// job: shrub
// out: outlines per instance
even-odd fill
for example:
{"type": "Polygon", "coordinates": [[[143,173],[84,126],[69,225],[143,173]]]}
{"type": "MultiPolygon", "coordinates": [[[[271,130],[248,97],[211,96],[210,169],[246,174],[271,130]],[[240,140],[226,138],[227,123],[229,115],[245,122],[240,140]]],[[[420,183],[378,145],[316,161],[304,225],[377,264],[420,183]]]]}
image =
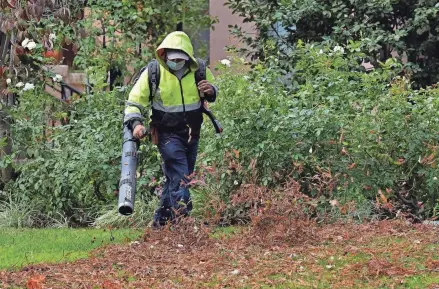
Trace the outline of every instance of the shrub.
{"type": "MultiPolygon", "coordinates": [[[[24,94],[20,97],[20,105],[13,109],[12,114],[16,121],[13,125],[13,131],[14,139],[21,145],[15,149],[25,148],[26,160],[17,166],[20,176],[14,184],[13,193],[28,201],[40,200],[42,207],[42,211],[55,218],[59,213],[69,219],[70,223],[88,224],[96,218],[96,213],[103,207],[111,203],[116,206],[118,184],[120,176],[120,156],[122,144],[122,120],[123,100],[124,96],[117,92],[110,93],[106,92],[97,93],[74,100],[69,104],[61,104],[54,98],[41,92],[36,91],[24,94]],[[68,124],[51,126],[52,121],[65,121],[67,119],[68,124]]],[[[138,196],[149,195],[148,183],[159,169],[157,153],[148,149],[152,146],[146,142],[142,147],[143,156],[139,169],[142,176],[138,178],[138,196]],[[148,150],[153,153],[147,154],[148,150]]]]}
{"type": "Polygon", "coordinates": [[[0,228],[26,228],[34,226],[37,221],[38,216],[39,212],[36,205],[25,200],[18,194],[14,195],[10,194],[6,194],[6,200],[0,200],[0,228]]]}
{"type": "MultiPolygon", "coordinates": [[[[310,196],[332,198],[347,202],[360,195],[360,201],[377,200],[379,206],[394,214],[399,209],[424,217],[430,215],[438,199],[437,160],[438,138],[437,95],[439,91],[435,87],[419,90],[413,90],[408,79],[395,76],[400,70],[400,65],[391,59],[373,71],[366,73],[352,69],[363,55],[354,52],[347,55],[340,49],[299,43],[295,56],[296,65],[294,77],[288,88],[281,83],[280,78],[283,73],[274,66],[260,63],[250,74],[226,72],[219,77],[221,95],[213,109],[223,123],[225,131],[221,138],[213,137],[211,133],[206,133],[202,142],[203,158],[199,161],[202,165],[216,168],[215,190],[227,201],[231,193],[242,184],[255,182],[270,187],[282,185],[290,176],[299,181],[303,191],[310,196]]],[[[277,59],[273,57],[266,62],[276,63],[277,59]]]]}
{"type": "MultiPolygon", "coordinates": [[[[391,59],[376,69],[367,73],[358,71],[358,59],[365,56],[354,51],[347,55],[339,48],[299,43],[295,52],[296,68],[291,80],[282,76],[283,72],[276,64],[279,60],[274,56],[260,63],[249,73],[240,60],[235,60],[233,68],[222,67],[217,82],[222,93],[212,109],[225,128],[224,133],[219,137],[214,134],[209,121],[205,121],[197,170],[206,185],[194,188],[194,199],[196,203],[195,216],[212,216],[229,205],[229,215],[234,215],[232,198],[243,185],[251,184],[268,188],[267,192],[276,191],[292,179],[296,180],[302,192],[316,199],[319,210],[312,212],[316,216],[330,212],[337,214],[345,211],[344,206],[354,200],[357,208],[352,215],[361,220],[378,208],[381,213],[396,215],[399,210],[420,217],[426,217],[437,211],[438,190],[439,186],[437,162],[438,138],[437,95],[439,90],[434,87],[413,91],[408,79],[395,76],[400,72],[401,65],[391,59]],[[375,201],[375,208],[371,207],[371,201],[375,201]]],[[[76,100],[66,106],[41,93],[22,94],[19,106],[12,112],[15,119],[13,126],[16,142],[26,149],[27,161],[17,167],[22,171],[12,191],[28,202],[40,200],[43,212],[53,217],[59,212],[73,223],[91,223],[108,205],[117,206],[115,191],[119,180],[123,97],[119,92],[102,92],[76,100]],[[47,119],[68,117],[70,123],[56,127],[47,126],[47,119]],[[29,108],[40,105],[38,110],[29,108]]],[[[139,163],[138,198],[147,200],[154,185],[153,179],[159,179],[160,157],[155,147],[148,142],[141,144],[142,159],[139,163]]],[[[106,212],[95,224],[119,223],[125,225],[117,218],[112,220],[106,212]]],[[[145,210],[145,215],[139,214],[140,224],[149,218],[152,211],[140,204],[139,210],[145,210]]],[[[238,214],[235,219],[246,219],[238,214]]]]}
{"type": "Polygon", "coordinates": [[[416,86],[422,87],[436,83],[439,79],[437,75],[438,67],[438,56],[435,49],[438,45],[437,34],[439,5],[434,1],[397,0],[391,1],[358,1],[344,0],[334,1],[316,0],[312,1],[288,0],[283,1],[259,0],[227,0],[226,5],[236,14],[242,17],[244,22],[251,22],[260,32],[256,35],[247,35],[241,28],[236,26],[231,29],[232,34],[241,38],[248,46],[243,46],[254,58],[263,58],[269,56],[277,55],[282,59],[278,64],[290,71],[294,71],[294,51],[299,40],[322,43],[330,39],[340,44],[354,44],[355,50],[364,52],[367,56],[366,62],[370,61],[375,67],[379,67],[379,61],[383,62],[396,56],[401,60],[405,58],[404,73],[411,73],[416,86]]]}

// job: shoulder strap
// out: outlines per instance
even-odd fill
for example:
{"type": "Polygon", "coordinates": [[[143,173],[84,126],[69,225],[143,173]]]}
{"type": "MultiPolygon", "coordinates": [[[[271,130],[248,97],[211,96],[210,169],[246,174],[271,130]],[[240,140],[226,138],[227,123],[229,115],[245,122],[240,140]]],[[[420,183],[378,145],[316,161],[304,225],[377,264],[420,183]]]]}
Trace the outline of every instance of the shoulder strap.
{"type": "Polygon", "coordinates": [[[206,78],[206,62],[203,60],[199,58],[197,58],[198,68],[196,72],[195,73],[195,79],[197,85],[200,81],[207,79],[206,78]]]}
{"type": "Polygon", "coordinates": [[[148,69],[148,80],[150,92],[149,100],[150,99],[151,103],[159,85],[160,81],[160,67],[157,60],[151,60],[153,61],[149,62],[147,66],[142,67],[132,82],[133,86],[138,81],[143,72],[147,69],[148,69]]]}
{"type": "Polygon", "coordinates": [[[131,84],[134,85],[136,84],[142,74],[147,68],[147,66],[143,66],[145,67],[142,67],[140,71],[135,75],[134,76],[132,79],[131,84]]]}
{"type": "Polygon", "coordinates": [[[153,59],[147,66],[148,70],[148,78],[150,93],[150,102],[154,101],[153,100],[154,95],[155,95],[160,83],[160,66],[157,60],[153,59]]]}

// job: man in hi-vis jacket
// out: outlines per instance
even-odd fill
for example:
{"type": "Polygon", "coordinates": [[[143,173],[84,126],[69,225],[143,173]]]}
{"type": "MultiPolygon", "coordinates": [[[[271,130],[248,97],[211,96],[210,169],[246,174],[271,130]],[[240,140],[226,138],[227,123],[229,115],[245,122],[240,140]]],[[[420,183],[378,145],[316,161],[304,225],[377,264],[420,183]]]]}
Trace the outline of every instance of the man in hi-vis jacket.
{"type": "Polygon", "coordinates": [[[142,73],[129,94],[128,104],[126,108],[124,121],[133,131],[134,137],[139,139],[144,136],[145,126],[150,128],[153,141],[157,144],[163,161],[163,169],[166,179],[160,201],[160,206],[155,212],[153,226],[158,227],[163,226],[168,221],[182,215],[188,215],[192,208],[190,193],[187,185],[193,172],[196,161],[201,125],[203,121],[202,109],[203,101],[214,102],[218,93],[217,88],[210,83],[214,80],[212,72],[207,68],[205,73],[206,79],[196,83],[195,74],[198,68],[198,64],[193,52],[193,46],[188,36],[183,32],[173,32],[166,37],[156,51],[156,57],[159,67],[159,82],[154,95],[150,95],[151,88],[147,69],[142,73]],[[140,109],[150,105],[152,109],[151,121],[147,125],[140,109]]]}

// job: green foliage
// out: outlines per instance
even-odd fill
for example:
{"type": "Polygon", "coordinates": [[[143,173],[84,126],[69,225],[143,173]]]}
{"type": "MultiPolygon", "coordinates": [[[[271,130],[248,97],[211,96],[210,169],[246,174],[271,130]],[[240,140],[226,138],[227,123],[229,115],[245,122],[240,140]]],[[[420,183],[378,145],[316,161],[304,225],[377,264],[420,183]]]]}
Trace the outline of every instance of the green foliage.
{"type": "MultiPolygon", "coordinates": [[[[411,88],[409,80],[396,76],[400,64],[390,59],[379,68],[367,73],[352,70],[361,54],[356,53],[344,54],[340,50],[325,46],[304,45],[300,41],[295,51],[296,67],[294,84],[288,90],[282,83],[282,70],[260,64],[250,74],[227,72],[221,75],[218,83],[222,94],[213,109],[223,123],[225,131],[221,139],[214,138],[207,132],[201,148],[205,155],[200,161],[202,165],[216,168],[218,174],[207,183],[213,182],[214,191],[222,193],[225,200],[229,199],[229,194],[241,184],[254,182],[274,188],[292,178],[299,181],[304,192],[313,197],[327,196],[347,203],[360,193],[364,198],[374,200],[377,195],[381,203],[388,206],[388,200],[395,200],[401,203],[401,208],[422,216],[430,215],[439,197],[437,158],[439,121],[437,114],[437,88],[429,88],[417,91],[411,88]]],[[[281,61],[271,56],[267,61],[276,62],[281,61]]]]}
{"type": "MultiPolygon", "coordinates": [[[[396,76],[401,68],[399,63],[391,59],[369,73],[352,70],[363,54],[354,52],[346,54],[337,47],[305,45],[300,42],[295,51],[296,68],[293,81],[286,86],[282,69],[261,62],[250,73],[246,71],[242,60],[235,60],[231,69],[221,66],[218,79],[221,95],[212,108],[225,129],[221,137],[215,136],[210,124],[206,119],[197,168],[200,174],[206,176],[207,186],[194,188],[195,216],[214,216],[221,203],[229,204],[234,192],[244,184],[256,184],[275,189],[295,178],[300,184],[303,192],[317,199],[322,212],[343,213],[345,205],[354,199],[359,206],[352,216],[362,221],[372,210],[370,201],[378,197],[379,203],[395,213],[398,208],[423,217],[431,215],[439,197],[437,158],[438,143],[437,88],[413,90],[408,79],[396,76]],[[335,207],[326,201],[337,199],[341,207],[335,207]]],[[[59,213],[71,223],[94,223],[99,226],[110,224],[120,226],[145,224],[152,213],[152,204],[138,204],[139,215],[131,220],[120,220],[107,205],[116,203],[115,191],[119,180],[123,96],[121,92],[100,92],[63,104],[37,90],[20,95],[20,106],[15,107],[12,112],[15,122],[13,126],[17,149],[24,148],[28,159],[17,167],[21,172],[13,191],[27,201],[41,200],[43,212],[53,218],[59,213]],[[54,127],[48,126],[47,119],[64,119],[69,118],[69,124],[54,127]]],[[[150,191],[156,184],[155,179],[159,179],[160,158],[156,147],[146,141],[141,144],[141,157],[138,175],[138,200],[146,203],[151,201],[150,191]]],[[[275,64],[281,60],[271,56],[266,61],[275,64]]]]}
{"type": "MultiPolygon", "coordinates": [[[[156,0],[140,1],[127,0],[121,1],[113,1],[100,0],[91,2],[90,14],[81,24],[89,36],[83,39],[79,38],[80,50],[75,60],[76,65],[80,68],[85,70],[92,66],[100,66],[104,65],[108,68],[117,68],[126,73],[129,66],[137,71],[154,57],[155,50],[158,44],[163,40],[164,36],[176,29],[177,23],[182,22],[184,30],[192,38],[197,41],[201,31],[210,28],[215,21],[208,15],[208,1],[202,0],[191,1],[185,0],[160,1],[156,0]],[[102,35],[106,36],[104,46],[102,35]]],[[[200,42],[199,52],[205,52],[207,44],[200,42]]]]}
{"type": "Polygon", "coordinates": [[[129,217],[118,214],[117,208],[112,204],[101,210],[98,216],[92,225],[97,228],[104,228],[108,227],[117,228],[142,228],[146,227],[151,223],[155,210],[158,205],[158,198],[154,198],[156,199],[140,200],[135,202],[135,212],[129,217]]]}
{"type": "MultiPolygon", "coordinates": [[[[254,48],[263,49],[265,57],[248,72],[243,60],[234,60],[232,69],[221,67],[218,79],[221,95],[211,108],[226,129],[221,137],[215,136],[208,119],[205,123],[197,170],[207,176],[207,186],[194,188],[195,216],[214,215],[222,202],[229,206],[234,192],[244,184],[255,184],[275,189],[293,179],[298,181],[303,192],[315,198],[321,213],[344,214],[346,204],[354,200],[361,206],[352,216],[361,220],[373,211],[370,201],[378,197],[379,205],[394,213],[398,208],[423,217],[436,213],[439,194],[437,159],[438,142],[437,87],[413,90],[410,78],[396,76],[409,67],[394,58],[375,58],[376,69],[364,74],[357,66],[367,56],[379,52],[381,48],[366,41],[365,28],[361,28],[359,41],[344,41],[330,22],[330,30],[305,37],[303,15],[318,15],[327,3],[312,2],[294,12],[298,35],[269,37],[272,20],[287,22],[291,7],[297,7],[286,1],[276,4],[268,1],[250,7],[251,1],[229,2],[237,12],[244,6],[261,29],[261,37],[250,41],[254,48]],[[321,45],[303,44],[297,37],[301,34],[305,40],[318,40],[329,32],[335,41],[347,43],[345,47],[334,46],[334,41],[327,40],[321,45]],[[339,206],[326,201],[337,199],[339,206]]],[[[93,223],[97,226],[143,226],[152,215],[151,190],[159,179],[160,157],[156,147],[148,142],[142,142],[138,176],[138,214],[131,219],[123,219],[114,212],[120,171],[121,128],[125,87],[113,92],[101,91],[106,85],[106,70],[114,65],[127,64],[140,57],[131,51],[125,56],[127,47],[137,43],[146,23],[152,23],[151,41],[143,52],[142,60],[146,62],[152,55],[150,49],[163,35],[154,30],[164,20],[157,17],[155,9],[165,9],[164,15],[171,17],[163,32],[178,22],[177,12],[185,8],[184,1],[176,1],[175,9],[153,6],[141,9],[129,1],[110,2],[116,13],[110,15],[101,1],[96,1],[90,18],[78,24],[89,30],[90,35],[80,40],[81,48],[77,61],[78,65],[87,69],[87,75],[94,86],[93,94],[64,103],[43,92],[42,85],[30,91],[19,92],[19,105],[11,109],[14,152],[27,158],[14,166],[21,173],[10,192],[26,203],[37,203],[48,220],[61,218],[61,223],[78,224],[93,223]],[[133,33],[122,33],[120,39],[101,49],[95,37],[100,35],[102,27],[91,28],[92,19],[102,21],[108,32],[127,32],[131,24],[133,33]]],[[[185,13],[187,23],[195,23],[201,5],[185,13]]],[[[12,159],[4,158],[2,165],[10,164],[12,159]]],[[[384,3],[383,14],[389,13],[384,3]]],[[[344,7],[341,2],[333,9],[344,7]]],[[[346,21],[353,21],[348,14],[346,21]]]]}
{"type": "MultiPolygon", "coordinates": [[[[37,5],[33,3],[17,3],[16,8],[0,7],[1,13],[1,31],[9,37],[13,35],[14,47],[12,53],[2,53],[0,63],[9,63],[11,56],[14,60],[13,67],[6,74],[15,83],[22,79],[29,82],[29,79],[39,79],[40,73],[44,65],[51,64],[58,64],[62,59],[56,55],[63,50],[68,59],[63,62],[72,67],[71,56],[74,57],[74,68],[85,71],[92,67],[104,68],[105,72],[111,69],[118,69],[125,75],[129,75],[132,71],[127,68],[136,70],[153,58],[155,48],[165,35],[175,30],[179,22],[183,23],[184,31],[197,40],[203,31],[208,30],[216,20],[210,17],[208,10],[208,1],[202,0],[189,1],[185,0],[159,1],[155,0],[141,1],[134,0],[114,1],[75,1],[53,3],[49,1],[43,2],[37,5]],[[30,40],[34,45],[30,48],[23,44],[25,39],[30,40]]],[[[202,53],[206,52],[207,43],[198,40],[197,52],[202,53]]]]}
{"type": "Polygon", "coordinates": [[[281,66],[292,68],[290,58],[298,40],[314,42],[322,42],[328,39],[347,46],[356,41],[360,41],[355,49],[365,53],[376,68],[379,61],[383,62],[392,57],[396,57],[407,60],[404,66],[406,73],[415,75],[413,79],[419,87],[438,82],[438,63],[439,59],[436,48],[438,44],[437,35],[439,26],[438,15],[439,7],[436,1],[422,1],[408,0],[386,1],[379,0],[371,1],[354,1],[350,0],[330,1],[317,0],[311,1],[300,1],[286,0],[282,1],[266,0],[227,0],[226,5],[236,13],[244,18],[244,22],[253,22],[260,32],[256,38],[245,34],[238,26],[232,27],[232,33],[242,38],[249,46],[255,57],[264,57],[281,53],[281,66]]]}
{"type": "Polygon", "coordinates": [[[118,139],[112,128],[115,130],[120,122],[119,114],[113,109],[120,107],[117,98],[111,97],[107,94],[99,94],[82,99],[72,103],[72,111],[69,125],[50,127],[51,120],[56,120],[55,114],[66,117],[67,113],[56,111],[47,111],[48,103],[57,101],[50,96],[40,92],[21,96],[20,105],[12,112],[18,123],[12,128],[15,139],[21,141],[26,150],[28,159],[17,168],[21,171],[21,176],[15,184],[17,190],[27,198],[33,198],[37,196],[44,201],[45,210],[53,213],[87,207],[95,204],[96,200],[92,197],[94,193],[103,198],[100,194],[100,186],[104,187],[105,195],[114,189],[113,183],[101,183],[100,177],[114,174],[116,169],[111,165],[117,158],[118,139]],[[35,109],[38,105],[41,109],[35,109]]]}
{"type": "MultiPolygon", "coordinates": [[[[83,7],[76,2],[64,3],[54,11],[46,8],[44,16],[31,19],[20,19],[20,11],[9,8],[2,10],[2,19],[8,19],[7,34],[16,36],[18,56],[14,70],[8,70],[6,77],[13,79],[8,85],[8,90],[17,94],[19,102],[8,110],[8,119],[12,120],[12,130],[14,153],[0,159],[0,168],[12,165],[19,174],[18,178],[8,190],[14,198],[18,197],[25,203],[37,202],[43,215],[43,223],[50,226],[54,222],[73,224],[88,224],[95,220],[98,214],[110,204],[115,205],[120,173],[120,154],[122,138],[122,113],[125,97],[121,92],[128,87],[121,87],[121,91],[106,92],[108,70],[120,69],[124,76],[129,76],[132,69],[136,71],[152,58],[156,45],[170,32],[176,29],[177,23],[182,22],[185,31],[196,41],[200,32],[210,27],[215,22],[208,14],[208,2],[203,0],[196,1],[178,0],[164,2],[153,0],[144,2],[125,0],[121,1],[89,1],[86,18],[82,18],[83,7]],[[67,47],[74,54],[76,67],[85,70],[88,82],[93,86],[93,95],[88,95],[80,99],[73,97],[64,103],[46,93],[42,75],[47,74],[45,64],[53,64],[53,60],[42,57],[49,41],[55,50],[67,47]],[[35,42],[35,47],[28,49],[20,46],[26,37],[35,42]],[[29,90],[22,89],[24,85],[36,87],[29,90]],[[16,157],[22,159],[15,164],[16,157]],[[16,86],[21,81],[22,86],[16,86]]],[[[151,202],[150,189],[157,184],[153,179],[159,179],[159,154],[151,144],[147,142],[141,145],[141,157],[138,174],[138,196],[141,202],[151,202]]],[[[198,41],[198,52],[202,52],[206,44],[198,41]]],[[[3,137],[0,141],[0,150],[6,143],[3,137]]],[[[146,213],[141,218],[151,217],[148,208],[146,213]]],[[[105,215],[99,221],[106,222],[105,215]]],[[[142,204],[144,208],[151,205],[142,204]]]]}
{"type": "MultiPolygon", "coordinates": [[[[14,185],[14,194],[19,194],[26,200],[42,200],[43,211],[53,217],[58,212],[70,218],[72,222],[86,223],[95,219],[94,215],[101,206],[115,201],[120,173],[120,154],[122,143],[121,131],[123,103],[124,96],[117,92],[111,93],[104,92],[91,95],[76,100],[67,105],[61,104],[53,98],[41,92],[34,92],[21,95],[20,105],[11,111],[16,122],[13,126],[13,133],[20,146],[15,149],[25,148],[27,159],[16,167],[22,173],[14,185]],[[49,126],[52,120],[62,120],[68,118],[69,124],[54,126],[49,126]],[[58,108],[52,111],[46,107],[58,108]]],[[[145,156],[142,160],[139,172],[142,176],[138,181],[138,195],[149,194],[148,189],[149,182],[159,169],[158,165],[154,166],[158,159],[158,152],[151,150],[151,145],[147,143],[141,147],[145,156]],[[151,155],[145,154],[149,150],[151,155]]]]}
{"type": "Polygon", "coordinates": [[[27,228],[31,227],[35,225],[38,214],[37,205],[34,203],[29,202],[25,200],[19,195],[13,195],[9,193],[4,201],[0,201],[0,228],[27,228]]]}

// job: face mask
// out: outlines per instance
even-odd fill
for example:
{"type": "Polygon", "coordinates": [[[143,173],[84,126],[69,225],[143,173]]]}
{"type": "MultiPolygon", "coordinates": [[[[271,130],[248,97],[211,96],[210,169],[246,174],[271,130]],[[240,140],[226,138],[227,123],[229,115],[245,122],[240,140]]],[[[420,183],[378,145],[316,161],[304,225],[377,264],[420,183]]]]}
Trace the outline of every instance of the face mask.
{"type": "Polygon", "coordinates": [[[185,61],[182,61],[177,63],[173,61],[169,60],[166,62],[168,66],[171,70],[177,71],[183,68],[185,64],[185,61]]]}

